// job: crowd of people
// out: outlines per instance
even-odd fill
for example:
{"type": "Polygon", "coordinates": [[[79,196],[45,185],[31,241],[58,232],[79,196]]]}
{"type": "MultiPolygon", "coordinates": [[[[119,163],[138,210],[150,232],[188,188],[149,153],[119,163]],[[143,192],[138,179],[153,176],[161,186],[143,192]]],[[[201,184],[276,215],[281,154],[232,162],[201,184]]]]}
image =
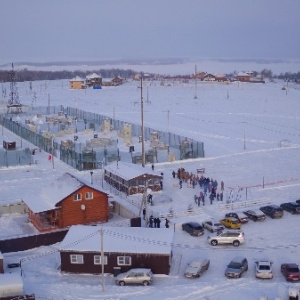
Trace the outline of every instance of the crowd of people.
{"type": "Polygon", "coordinates": [[[208,177],[205,177],[202,173],[201,175],[186,171],[185,168],[178,168],[176,173],[173,169],[172,175],[175,180],[176,176],[179,181],[179,188],[182,189],[184,183],[189,188],[195,188],[198,186],[200,187],[200,191],[199,196],[195,196],[195,202],[199,207],[202,201],[202,205],[205,205],[205,200],[208,195],[209,200],[211,205],[214,200],[223,201],[224,183],[225,182],[221,181],[219,190],[218,188],[219,184],[218,181],[208,177]]]}

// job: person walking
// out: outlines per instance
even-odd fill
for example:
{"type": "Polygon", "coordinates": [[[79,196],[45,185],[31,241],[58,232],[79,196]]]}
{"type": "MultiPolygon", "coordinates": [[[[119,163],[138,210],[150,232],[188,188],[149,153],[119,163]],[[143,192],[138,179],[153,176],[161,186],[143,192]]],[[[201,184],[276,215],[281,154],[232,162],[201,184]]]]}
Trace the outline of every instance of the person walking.
{"type": "Polygon", "coordinates": [[[172,175],[174,179],[176,174],[174,170],[173,169],[172,175]]]}
{"type": "Polygon", "coordinates": [[[161,221],[159,217],[157,217],[157,228],[160,228],[160,225],[161,221]]]}
{"type": "Polygon", "coordinates": [[[166,217],[165,222],[165,227],[168,228],[169,228],[169,221],[166,217]]]}
{"type": "Polygon", "coordinates": [[[152,166],[152,171],[154,171],[154,164],[152,164],[152,165],[151,168],[152,166]]]}
{"type": "Polygon", "coordinates": [[[182,184],[183,182],[180,178],[179,183],[180,189],[182,189],[182,184]]]}
{"type": "Polygon", "coordinates": [[[221,181],[221,190],[223,193],[224,189],[224,183],[225,182],[221,181]]]}
{"type": "Polygon", "coordinates": [[[157,219],[159,219],[155,217],[154,220],[154,228],[157,228],[157,219]]]}
{"type": "Polygon", "coordinates": [[[145,221],[146,213],[146,208],[144,206],[143,211],[143,218],[145,221]]]}
{"type": "Polygon", "coordinates": [[[153,228],[154,219],[152,215],[151,215],[149,219],[149,227],[152,228],[153,228]]]}

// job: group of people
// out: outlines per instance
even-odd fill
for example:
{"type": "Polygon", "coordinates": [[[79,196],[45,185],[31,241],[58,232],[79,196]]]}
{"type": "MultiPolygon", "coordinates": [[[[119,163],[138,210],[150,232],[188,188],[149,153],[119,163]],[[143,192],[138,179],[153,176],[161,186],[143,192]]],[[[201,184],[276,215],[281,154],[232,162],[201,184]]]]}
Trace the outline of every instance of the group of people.
{"type": "MultiPolygon", "coordinates": [[[[149,220],[148,224],[150,228],[160,228],[161,223],[161,219],[158,217],[153,217],[153,215],[152,214],[149,218],[149,220]]],[[[170,222],[166,217],[165,219],[165,227],[168,228],[169,228],[170,222]]],[[[146,220],[146,210],[144,207],[143,212],[143,219],[146,220]]]]}
{"type": "MultiPolygon", "coordinates": [[[[161,221],[159,217],[155,218],[151,215],[149,219],[149,227],[152,228],[160,228],[161,221]]],[[[169,228],[169,221],[166,217],[165,222],[165,227],[168,228],[169,228]]]]}
{"type": "Polygon", "coordinates": [[[196,203],[199,207],[201,202],[205,205],[205,196],[209,195],[210,204],[212,204],[213,200],[217,199],[217,201],[223,201],[224,183],[225,182],[221,181],[220,186],[220,192],[218,192],[218,181],[208,177],[202,176],[204,175],[199,176],[198,174],[193,174],[192,172],[188,172],[183,168],[178,168],[177,173],[173,170],[172,174],[173,178],[179,179],[179,188],[182,189],[184,181],[187,185],[187,187],[195,188],[198,184],[201,190],[198,198],[196,195],[195,200],[196,203]]]}

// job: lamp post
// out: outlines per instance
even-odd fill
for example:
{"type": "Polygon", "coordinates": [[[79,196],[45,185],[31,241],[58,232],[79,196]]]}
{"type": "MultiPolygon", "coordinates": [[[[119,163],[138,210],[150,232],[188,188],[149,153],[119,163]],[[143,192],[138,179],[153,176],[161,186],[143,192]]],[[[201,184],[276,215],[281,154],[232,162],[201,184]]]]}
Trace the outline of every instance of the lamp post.
{"type": "Polygon", "coordinates": [[[51,145],[52,143],[52,161],[53,171],[54,169],[54,135],[52,135],[51,143],[52,141],[51,145]]]}
{"type": "Polygon", "coordinates": [[[143,78],[141,75],[141,87],[140,85],[141,93],[141,127],[142,149],[142,167],[145,167],[145,152],[144,135],[144,119],[143,96],[143,78]]]}
{"type": "Polygon", "coordinates": [[[93,171],[90,172],[91,176],[91,184],[93,184],[93,171]]]}

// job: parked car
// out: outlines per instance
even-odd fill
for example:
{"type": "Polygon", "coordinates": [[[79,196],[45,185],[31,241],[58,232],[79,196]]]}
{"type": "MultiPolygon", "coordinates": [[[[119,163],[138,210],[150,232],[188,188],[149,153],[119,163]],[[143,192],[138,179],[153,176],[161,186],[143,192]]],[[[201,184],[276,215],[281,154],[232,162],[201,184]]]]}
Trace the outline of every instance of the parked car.
{"type": "Polygon", "coordinates": [[[270,216],[272,218],[281,218],[283,216],[284,212],[282,208],[280,206],[276,205],[269,205],[261,207],[260,206],[260,210],[266,215],[270,216]]]}
{"type": "Polygon", "coordinates": [[[293,214],[300,214],[300,204],[296,202],[289,202],[287,203],[282,203],[280,206],[283,210],[287,211],[293,214]]]}
{"type": "Polygon", "coordinates": [[[230,213],[226,213],[225,216],[226,217],[233,217],[237,219],[243,224],[243,223],[247,223],[249,220],[247,216],[242,212],[228,212],[230,213]]]}
{"type": "Polygon", "coordinates": [[[239,230],[235,231],[223,230],[222,232],[216,233],[213,235],[208,237],[207,239],[209,243],[213,246],[217,246],[219,244],[231,244],[236,247],[245,242],[244,234],[245,233],[239,230]]]}
{"type": "Polygon", "coordinates": [[[267,260],[259,260],[261,261],[256,261],[255,264],[256,278],[267,279],[272,279],[273,277],[272,262],[267,260]]]}
{"type": "Polygon", "coordinates": [[[153,282],[153,274],[151,270],[152,269],[142,268],[136,268],[134,269],[128,270],[127,272],[121,273],[116,277],[116,283],[122,286],[126,285],[127,284],[141,284],[146,286],[153,282]]]}
{"type": "Polygon", "coordinates": [[[221,220],[220,219],[220,223],[226,227],[226,228],[233,229],[240,229],[241,227],[241,222],[237,219],[232,217],[228,217],[226,218],[225,218],[221,220]]]}
{"type": "Polygon", "coordinates": [[[195,222],[190,222],[182,224],[182,229],[190,234],[190,235],[195,236],[200,236],[204,234],[204,230],[202,226],[199,223],[195,222]]]}
{"type": "Polygon", "coordinates": [[[184,275],[188,278],[198,278],[207,270],[208,270],[210,264],[210,260],[208,259],[203,259],[199,258],[199,259],[194,260],[188,264],[187,268],[185,270],[184,275]]]}
{"type": "Polygon", "coordinates": [[[225,276],[228,278],[237,278],[241,277],[242,274],[248,270],[248,262],[246,258],[244,257],[236,257],[230,262],[225,271],[225,276]]]}
{"type": "Polygon", "coordinates": [[[296,203],[300,204],[300,199],[295,201],[297,202],[296,203]]]}
{"type": "Polygon", "coordinates": [[[211,232],[216,232],[224,229],[224,227],[221,223],[213,221],[206,221],[202,223],[202,227],[206,229],[211,232]]]}
{"type": "Polygon", "coordinates": [[[254,221],[262,221],[266,219],[266,215],[260,210],[248,210],[243,212],[248,218],[254,221]]]}
{"type": "Polygon", "coordinates": [[[299,267],[297,264],[293,263],[285,263],[281,265],[281,271],[287,281],[300,281],[300,272],[299,267]]]}

